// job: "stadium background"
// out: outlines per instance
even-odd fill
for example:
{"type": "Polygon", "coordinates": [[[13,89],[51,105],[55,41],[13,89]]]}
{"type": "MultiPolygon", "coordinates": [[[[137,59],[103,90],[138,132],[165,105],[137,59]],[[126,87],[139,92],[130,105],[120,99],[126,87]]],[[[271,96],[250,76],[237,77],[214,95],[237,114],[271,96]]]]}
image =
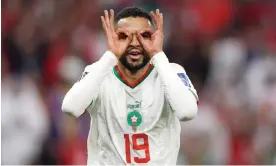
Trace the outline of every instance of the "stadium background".
{"type": "Polygon", "coordinates": [[[158,8],[164,13],[165,39],[164,50],[171,62],[179,63],[184,67],[197,90],[200,97],[198,116],[193,120],[183,124],[183,131],[181,137],[181,147],[178,164],[276,164],[276,15],[276,0],[96,0],[2,0],[1,33],[2,37],[1,66],[1,85],[2,89],[1,114],[1,127],[2,159],[1,164],[86,164],[86,139],[89,127],[89,116],[85,114],[78,123],[61,113],[61,102],[67,90],[80,76],[85,66],[98,60],[105,50],[105,38],[101,26],[100,17],[104,9],[114,8],[116,12],[125,6],[136,5],[141,6],[150,11],[158,8]]]}

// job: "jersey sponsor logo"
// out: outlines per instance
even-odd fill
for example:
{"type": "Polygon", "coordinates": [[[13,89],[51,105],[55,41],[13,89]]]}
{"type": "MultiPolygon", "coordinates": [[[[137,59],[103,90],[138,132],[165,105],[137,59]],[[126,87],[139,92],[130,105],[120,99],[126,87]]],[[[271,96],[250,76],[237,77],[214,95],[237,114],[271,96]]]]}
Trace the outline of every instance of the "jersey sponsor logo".
{"type": "Polygon", "coordinates": [[[135,101],[137,102],[134,104],[127,104],[127,108],[130,109],[140,109],[140,102],[135,101]]]}
{"type": "Polygon", "coordinates": [[[177,75],[181,78],[182,82],[186,85],[185,86],[191,87],[191,85],[189,79],[187,75],[183,73],[177,73],[177,75]]]}
{"type": "Polygon", "coordinates": [[[79,81],[83,79],[88,73],[89,72],[83,72],[81,78],[80,76],[79,81]]]}

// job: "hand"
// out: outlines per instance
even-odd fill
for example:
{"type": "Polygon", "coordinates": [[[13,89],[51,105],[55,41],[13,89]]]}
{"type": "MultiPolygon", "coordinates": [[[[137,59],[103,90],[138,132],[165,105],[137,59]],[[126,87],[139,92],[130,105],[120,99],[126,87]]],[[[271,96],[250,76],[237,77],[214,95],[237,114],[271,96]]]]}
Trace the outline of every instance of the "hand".
{"type": "Polygon", "coordinates": [[[150,57],[151,58],[156,54],[163,51],[163,37],[164,39],[163,30],[163,17],[162,13],[159,12],[159,9],[156,10],[156,15],[155,13],[151,11],[150,14],[153,19],[156,26],[156,32],[155,30],[154,34],[150,28],[144,29],[138,33],[138,39],[141,44],[150,57]],[[151,36],[150,38],[146,38],[147,34],[150,34],[151,36]]]}
{"type": "Polygon", "coordinates": [[[118,31],[116,32],[115,33],[114,22],[114,10],[111,9],[110,12],[110,18],[107,10],[104,11],[105,16],[101,16],[102,25],[106,35],[107,39],[107,47],[109,51],[110,51],[118,57],[116,58],[120,58],[125,51],[131,41],[131,36],[127,30],[121,28],[116,30],[118,31]],[[123,38],[124,36],[126,40],[120,40],[119,35],[123,35],[123,38]]]}

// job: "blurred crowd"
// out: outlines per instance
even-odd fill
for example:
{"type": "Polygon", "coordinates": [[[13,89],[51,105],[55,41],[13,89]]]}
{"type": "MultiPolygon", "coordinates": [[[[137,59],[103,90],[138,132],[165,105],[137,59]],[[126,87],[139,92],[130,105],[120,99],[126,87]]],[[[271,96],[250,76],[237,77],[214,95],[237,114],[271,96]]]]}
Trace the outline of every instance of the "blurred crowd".
{"type": "Polygon", "coordinates": [[[1,0],[1,36],[2,47],[1,54],[1,89],[2,93],[1,110],[1,139],[2,143],[1,164],[65,164],[85,164],[87,155],[86,148],[86,140],[89,129],[90,118],[88,114],[84,114],[79,120],[70,119],[61,112],[61,104],[64,96],[73,83],[77,81],[86,65],[90,64],[98,60],[106,50],[105,37],[101,27],[100,17],[105,9],[113,8],[117,12],[124,7],[135,5],[143,7],[149,11],[158,8],[164,13],[165,33],[164,51],[170,60],[183,66],[188,74],[199,94],[199,114],[194,120],[182,124],[181,147],[177,164],[276,164],[276,11],[276,0],[270,0],[1,0]]]}

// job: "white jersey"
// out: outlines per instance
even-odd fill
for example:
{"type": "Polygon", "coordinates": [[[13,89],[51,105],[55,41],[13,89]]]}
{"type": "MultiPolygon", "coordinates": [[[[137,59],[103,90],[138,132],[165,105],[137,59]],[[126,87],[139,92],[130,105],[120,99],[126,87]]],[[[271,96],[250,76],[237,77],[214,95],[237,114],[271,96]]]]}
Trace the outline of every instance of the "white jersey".
{"type": "MultiPolygon", "coordinates": [[[[88,139],[88,165],[101,164],[115,165],[124,164],[176,164],[180,143],[180,124],[179,119],[184,118],[191,119],[195,115],[197,110],[188,109],[190,106],[186,104],[189,112],[185,112],[185,105],[176,106],[169,93],[177,95],[177,90],[181,91],[181,89],[169,88],[165,88],[166,83],[164,82],[157,65],[153,61],[153,65],[149,65],[143,76],[134,84],[128,83],[119,70],[117,66],[113,65],[108,69],[104,69],[104,65],[100,67],[100,72],[95,66],[96,63],[86,67],[82,79],[72,87],[66,96],[63,105],[63,110],[78,116],[84,111],[79,113],[80,109],[76,109],[70,108],[72,104],[78,104],[76,101],[65,106],[69,101],[67,98],[68,95],[78,97],[75,93],[71,93],[70,91],[76,88],[81,82],[88,81],[88,76],[92,78],[94,73],[101,72],[102,76],[97,75],[99,83],[90,85],[96,87],[93,91],[98,95],[92,95],[86,107],[91,116],[91,124],[88,139]],[[183,106],[181,113],[177,113],[177,108],[183,106]]],[[[171,79],[177,78],[178,83],[181,83],[182,88],[186,90],[182,92],[188,94],[188,98],[192,105],[196,104],[197,98],[196,92],[182,67],[176,64],[169,64],[169,66],[177,77],[172,77],[171,79]]],[[[108,65],[108,59],[113,56],[108,54],[108,58],[103,57],[100,61],[105,61],[108,65]]],[[[157,56],[164,59],[165,54],[157,56]]],[[[78,92],[82,89],[78,87],[78,92]]]]}

